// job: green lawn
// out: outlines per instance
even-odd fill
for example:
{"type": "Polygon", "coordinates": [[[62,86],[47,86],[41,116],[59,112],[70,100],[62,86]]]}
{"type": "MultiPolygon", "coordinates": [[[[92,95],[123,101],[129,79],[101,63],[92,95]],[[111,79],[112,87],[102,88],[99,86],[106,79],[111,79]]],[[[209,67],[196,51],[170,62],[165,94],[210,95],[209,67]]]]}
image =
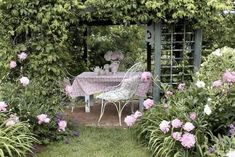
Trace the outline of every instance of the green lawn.
{"type": "Polygon", "coordinates": [[[40,153],[35,156],[37,157],[149,157],[150,155],[146,150],[146,149],[136,143],[135,139],[131,135],[130,130],[126,129],[103,128],[85,127],[80,127],[80,137],[71,139],[68,145],[64,142],[54,143],[50,145],[43,149],[40,153]]]}

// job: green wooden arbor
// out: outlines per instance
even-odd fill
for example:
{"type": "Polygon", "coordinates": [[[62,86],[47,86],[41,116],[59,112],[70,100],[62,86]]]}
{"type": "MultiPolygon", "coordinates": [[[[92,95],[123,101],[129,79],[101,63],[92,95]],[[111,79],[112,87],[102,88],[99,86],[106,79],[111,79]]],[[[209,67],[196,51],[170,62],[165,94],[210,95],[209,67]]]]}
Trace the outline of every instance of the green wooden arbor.
{"type": "MultiPolygon", "coordinates": [[[[154,77],[157,77],[163,83],[167,83],[170,85],[176,85],[179,83],[191,78],[190,73],[198,71],[201,63],[202,34],[202,31],[199,29],[193,29],[191,24],[185,21],[174,24],[167,25],[160,23],[153,23],[154,29],[154,77]]],[[[160,101],[160,95],[161,91],[159,87],[160,83],[159,81],[156,85],[154,83],[153,92],[154,101],[160,101]]]]}

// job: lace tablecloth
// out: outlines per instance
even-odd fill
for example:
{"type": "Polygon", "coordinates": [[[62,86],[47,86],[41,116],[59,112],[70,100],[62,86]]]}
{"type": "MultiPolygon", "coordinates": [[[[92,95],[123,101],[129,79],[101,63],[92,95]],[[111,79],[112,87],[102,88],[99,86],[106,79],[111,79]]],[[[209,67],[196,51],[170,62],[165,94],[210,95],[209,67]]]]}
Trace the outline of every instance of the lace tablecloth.
{"type": "MultiPolygon", "coordinates": [[[[92,72],[83,72],[83,73],[77,76],[73,82],[72,85],[73,92],[72,92],[71,96],[75,97],[82,96],[92,95],[103,91],[109,87],[118,85],[122,80],[125,74],[125,72],[117,72],[116,74],[102,75],[97,75],[96,73],[92,72]]],[[[136,93],[137,96],[143,97],[148,92],[150,85],[151,82],[141,82],[136,93]]]]}

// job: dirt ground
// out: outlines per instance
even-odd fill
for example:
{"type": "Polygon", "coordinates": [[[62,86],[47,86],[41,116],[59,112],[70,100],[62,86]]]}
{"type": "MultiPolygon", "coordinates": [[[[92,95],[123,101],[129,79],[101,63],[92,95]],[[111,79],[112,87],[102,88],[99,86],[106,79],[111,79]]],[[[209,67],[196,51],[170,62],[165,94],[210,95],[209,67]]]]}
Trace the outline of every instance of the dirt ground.
{"type": "MultiPolygon", "coordinates": [[[[100,112],[101,104],[96,102],[92,107],[91,105],[91,111],[90,113],[86,113],[85,111],[85,107],[83,106],[75,107],[73,112],[71,112],[71,108],[67,109],[66,114],[67,112],[67,118],[77,125],[94,126],[98,126],[97,124],[100,114],[100,112]]],[[[117,111],[114,105],[112,104],[108,104],[105,109],[105,112],[101,120],[100,125],[100,126],[107,127],[119,127],[118,116],[117,111]]],[[[131,114],[131,105],[127,105],[124,109],[122,113],[122,127],[126,127],[126,126],[123,120],[126,116],[131,114]]],[[[138,109],[138,103],[136,102],[134,102],[135,106],[135,110],[134,111],[138,109]]]]}

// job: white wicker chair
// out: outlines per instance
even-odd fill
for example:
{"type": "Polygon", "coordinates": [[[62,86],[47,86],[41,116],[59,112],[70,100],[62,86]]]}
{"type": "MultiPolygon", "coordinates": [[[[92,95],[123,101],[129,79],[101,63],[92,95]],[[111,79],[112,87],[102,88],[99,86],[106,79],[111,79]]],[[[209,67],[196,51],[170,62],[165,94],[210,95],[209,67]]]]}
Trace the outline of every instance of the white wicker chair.
{"type": "Polygon", "coordinates": [[[136,92],[137,89],[140,82],[140,76],[144,69],[142,64],[140,63],[136,63],[126,72],[123,79],[119,85],[110,88],[97,96],[95,97],[102,100],[100,118],[99,116],[98,124],[98,126],[100,122],[105,110],[107,103],[111,103],[115,105],[116,108],[118,113],[119,123],[120,127],[122,125],[121,120],[122,112],[125,107],[132,99],[132,98],[136,92]],[[124,102],[124,104],[123,105],[120,103],[124,102]]]}

